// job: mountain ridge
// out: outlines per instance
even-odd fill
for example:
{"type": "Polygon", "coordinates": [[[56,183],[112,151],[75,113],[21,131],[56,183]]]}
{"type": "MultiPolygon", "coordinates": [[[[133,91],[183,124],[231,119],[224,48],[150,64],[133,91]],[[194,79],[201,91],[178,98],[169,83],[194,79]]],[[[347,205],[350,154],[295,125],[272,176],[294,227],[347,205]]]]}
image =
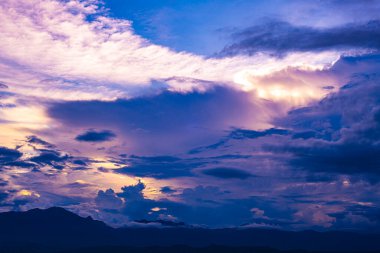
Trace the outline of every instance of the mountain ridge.
{"type": "Polygon", "coordinates": [[[223,247],[238,247],[271,248],[279,250],[339,251],[380,251],[380,234],[366,234],[337,231],[323,232],[311,231],[288,231],[254,228],[236,229],[232,228],[218,229],[212,229],[189,227],[169,227],[163,228],[145,227],[131,228],[133,227],[113,228],[103,222],[95,220],[90,217],[85,218],[59,207],[54,207],[46,209],[34,209],[24,212],[10,212],[0,213],[0,249],[13,249],[24,245],[29,248],[33,246],[38,249],[61,250],[68,250],[105,247],[172,247],[180,245],[187,247],[209,247],[217,245],[223,247]]]}

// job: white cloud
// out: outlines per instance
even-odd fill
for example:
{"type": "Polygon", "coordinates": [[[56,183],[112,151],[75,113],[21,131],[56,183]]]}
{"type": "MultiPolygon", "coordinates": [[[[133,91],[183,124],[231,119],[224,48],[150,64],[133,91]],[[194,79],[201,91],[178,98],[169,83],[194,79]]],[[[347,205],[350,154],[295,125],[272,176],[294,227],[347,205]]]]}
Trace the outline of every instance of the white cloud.
{"type": "MultiPolygon", "coordinates": [[[[10,84],[11,91],[54,99],[78,100],[85,99],[113,99],[117,97],[126,97],[130,95],[129,89],[150,84],[151,80],[162,80],[175,77],[205,80],[230,85],[238,89],[246,89],[245,85],[236,81],[236,74],[244,71],[260,76],[284,69],[290,66],[311,69],[320,69],[328,66],[339,57],[340,52],[309,53],[299,53],[290,55],[282,59],[272,58],[266,55],[257,55],[252,57],[208,58],[184,52],[175,52],[168,48],[155,45],[135,34],[129,21],[106,17],[95,1],[56,1],[52,0],[26,1],[5,0],[0,3],[0,33],[2,37],[0,44],[0,79],[10,84]],[[88,14],[98,14],[97,18],[91,22],[86,19],[88,14]]],[[[170,89],[183,92],[194,89],[207,89],[202,82],[179,82],[167,81],[170,89]]]]}

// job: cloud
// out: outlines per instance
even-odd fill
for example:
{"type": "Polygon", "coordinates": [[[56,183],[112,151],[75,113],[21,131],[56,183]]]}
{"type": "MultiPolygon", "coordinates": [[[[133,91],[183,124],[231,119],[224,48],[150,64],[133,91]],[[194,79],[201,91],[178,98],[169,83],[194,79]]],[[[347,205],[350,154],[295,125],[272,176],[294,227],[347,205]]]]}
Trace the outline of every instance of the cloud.
{"type": "Polygon", "coordinates": [[[72,189],[75,188],[82,189],[88,187],[94,187],[95,185],[91,183],[81,180],[76,180],[75,182],[66,184],[62,187],[64,187],[72,189]]]}
{"type": "Polygon", "coordinates": [[[162,207],[162,204],[158,201],[152,200],[144,197],[143,190],[147,187],[143,182],[139,180],[137,184],[122,187],[121,192],[117,193],[117,196],[121,198],[125,201],[125,205],[122,207],[121,212],[132,220],[148,219],[158,219],[159,212],[151,212],[152,209],[156,207],[162,207]]]}
{"type": "Polygon", "coordinates": [[[274,127],[269,129],[257,130],[237,128],[231,130],[217,142],[213,144],[190,150],[189,155],[200,154],[205,155],[218,154],[218,156],[234,154],[251,154],[244,161],[240,160],[239,168],[243,169],[250,168],[250,172],[254,174],[272,171],[271,177],[277,177],[274,171],[283,166],[288,166],[288,173],[307,173],[305,180],[330,181],[336,180],[336,176],[340,174],[360,177],[362,180],[377,181],[377,177],[379,165],[377,155],[378,151],[379,126],[378,77],[379,55],[372,54],[358,57],[343,57],[329,70],[330,74],[341,76],[337,81],[347,84],[327,96],[319,102],[311,103],[307,107],[303,107],[292,110],[286,115],[277,117],[271,122],[274,127]]]}
{"type": "Polygon", "coordinates": [[[134,33],[130,21],[112,18],[106,15],[100,3],[88,0],[82,1],[65,1],[41,0],[32,5],[27,0],[15,1],[7,0],[0,3],[0,20],[3,25],[0,30],[5,39],[0,42],[1,65],[0,81],[9,86],[11,92],[43,98],[70,100],[90,100],[94,99],[111,100],[149,93],[152,81],[166,81],[166,87],[171,91],[187,92],[195,90],[208,90],[209,81],[240,89],[241,85],[233,80],[239,71],[252,70],[258,73],[267,73],[292,67],[322,68],[328,66],[340,56],[341,52],[332,52],[328,54],[308,53],[295,54],[283,59],[278,59],[262,54],[255,57],[230,57],[222,59],[209,58],[184,52],[176,52],[168,48],[153,44],[134,33]],[[206,80],[206,82],[191,82],[190,79],[206,80]]]}
{"type": "Polygon", "coordinates": [[[58,169],[62,169],[63,168],[61,163],[68,159],[69,158],[68,155],[63,155],[58,152],[54,150],[40,150],[40,154],[31,158],[30,157],[30,161],[42,164],[46,164],[51,165],[58,169]]]}
{"type": "Polygon", "coordinates": [[[215,186],[207,186],[199,185],[193,188],[187,188],[183,189],[182,193],[180,196],[184,201],[192,203],[211,205],[216,205],[223,197],[228,195],[228,192],[221,190],[219,187],[215,186]]]}
{"type": "Polygon", "coordinates": [[[236,129],[231,132],[228,137],[228,138],[235,139],[246,139],[244,138],[250,139],[254,139],[270,135],[288,135],[290,130],[282,129],[270,128],[272,129],[267,129],[262,131],[258,131],[242,129],[236,129]]]}
{"type": "MultiPolygon", "coordinates": [[[[302,168],[308,170],[322,171],[332,173],[338,173],[349,174],[356,173],[363,174],[370,173],[379,174],[380,162],[377,154],[379,153],[380,149],[378,145],[362,145],[355,143],[346,143],[342,144],[325,144],[312,146],[308,148],[296,148],[291,152],[296,156],[289,162],[293,166],[302,168]]],[[[373,180],[376,180],[374,176],[373,180]]]]}
{"type": "Polygon", "coordinates": [[[146,185],[142,182],[141,183],[140,179],[136,185],[126,186],[122,187],[122,192],[117,195],[127,201],[133,201],[140,200],[144,199],[143,192],[141,192],[145,189],[146,185]]]}
{"type": "Polygon", "coordinates": [[[116,194],[112,189],[108,189],[104,191],[102,190],[99,191],[95,199],[95,201],[96,205],[100,208],[107,209],[118,209],[122,206],[123,202],[116,194]]]}
{"type": "Polygon", "coordinates": [[[21,157],[22,155],[23,154],[18,151],[13,149],[11,149],[4,147],[0,147],[0,163],[14,162],[15,161],[21,157]]]}
{"type": "Polygon", "coordinates": [[[145,184],[139,181],[137,184],[123,187],[121,192],[116,195],[125,200],[124,205],[119,211],[119,213],[127,216],[131,220],[142,220],[153,221],[162,219],[163,217],[183,221],[188,224],[194,224],[217,227],[221,226],[238,225],[249,219],[252,215],[250,209],[252,200],[231,200],[231,202],[224,202],[219,199],[226,194],[217,187],[205,186],[198,186],[194,188],[188,188],[184,189],[180,196],[183,202],[176,202],[165,199],[152,200],[145,197],[142,192],[145,188],[145,184]],[[248,202],[242,205],[246,201],[248,202]]]}
{"type": "Polygon", "coordinates": [[[106,128],[118,133],[118,138],[128,143],[129,148],[133,149],[134,153],[163,153],[181,149],[187,149],[194,146],[198,143],[202,144],[217,138],[224,130],[234,126],[238,127],[245,126],[266,126],[265,120],[277,106],[267,101],[257,102],[253,100],[250,94],[223,87],[216,87],[206,92],[179,93],[166,91],[153,95],[130,99],[122,99],[108,102],[104,101],[76,101],[60,103],[52,103],[48,110],[49,116],[69,128],[106,128]]]}
{"type": "Polygon", "coordinates": [[[0,83],[0,89],[5,89],[9,88],[7,85],[1,82],[0,83]]]}
{"type": "Polygon", "coordinates": [[[243,54],[252,55],[256,53],[266,51],[278,55],[283,55],[291,52],[304,51],[319,51],[347,49],[371,49],[376,50],[380,49],[380,21],[374,20],[364,24],[347,24],[339,27],[325,28],[316,28],[304,26],[295,26],[282,21],[272,21],[261,25],[253,26],[242,31],[235,33],[233,36],[236,41],[232,45],[226,46],[222,53],[224,55],[232,55],[243,54]]]}
{"type": "Polygon", "coordinates": [[[229,134],[225,137],[223,138],[218,142],[207,146],[201,147],[196,148],[189,151],[190,154],[195,154],[203,152],[209,150],[220,148],[220,147],[228,145],[228,143],[232,140],[254,139],[256,139],[262,137],[274,135],[287,135],[291,132],[290,131],[285,129],[280,129],[272,128],[260,131],[245,129],[236,128],[229,132],[229,134]]]}
{"type": "Polygon", "coordinates": [[[79,135],[75,138],[75,140],[85,142],[102,142],[109,141],[115,138],[116,136],[117,135],[108,130],[99,131],[89,130],[84,133],[79,135]]]}
{"type": "Polygon", "coordinates": [[[232,168],[209,168],[211,169],[206,169],[201,171],[201,173],[207,175],[212,176],[217,178],[226,179],[246,179],[252,176],[250,173],[243,170],[232,168]]]}
{"type": "MultiPolygon", "coordinates": [[[[378,140],[380,136],[380,105],[378,100],[379,92],[379,78],[377,74],[372,74],[370,71],[365,74],[355,75],[348,84],[344,86],[337,92],[330,95],[315,105],[290,112],[288,116],[278,121],[283,126],[292,128],[300,133],[308,133],[305,138],[298,138],[296,134],[293,136],[294,140],[285,142],[281,149],[294,155],[293,159],[290,160],[290,166],[299,167],[309,170],[321,171],[334,173],[361,174],[369,173],[372,174],[379,174],[380,170],[380,161],[377,154],[380,152],[378,140]]],[[[361,58],[361,61],[367,61],[367,58],[361,58]]],[[[373,61],[374,56],[368,59],[373,61]]]]}
{"type": "MultiPolygon", "coordinates": [[[[39,195],[39,197],[18,197],[14,198],[12,194],[7,199],[7,204],[22,210],[32,207],[50,205],[54,203],[64,204],[86,213],[88,210],[96,208],[98,217],[114,225],[129,224],[131,220],[138,220],[145,219],[149,221],[160,219],[164,217],[174,217],[179,221],[184,221],[188,224],[206,225],[213,227],[236,226],[247,224],[254,226],[275,226],[279,228],[304,228],[310,225],[318,227],[328,224],[325,219],[313,219],[309,217],[297,215],[298,222],[297,226],[292,223],[293,215],[305,208],[296,204],[310,202],[320,203],[324,198],[334,198],[345,195],[339,188],[331,188],[332,182],[320,182],[318,187],[325,193],[334,192],[337,196],[325,195],[320,199],[323,194],[315,189],[315,184],[307,186],[291,176],[291,183],[280,181],[268,189],[268,184],[263,188],[259,185],[267,183],[257,180],[255,190],[250,190],[249,194],[244,193],[244,184],[251,185],[253,182],[247,178],[237,186],[230,187],[229,180],[225,180],[224,187],[207,185],[201,185],[181,188],[182,184],[176,185],[176,181],[170,181],[177,192],[170,195],[171,200],[165,199],[163,195],[152,198],[149,193],[155,188],[156,192],[162,188],[158,182],[158,187],[146,184],[152,179],[142,181],[123,187],[120,191],[106,190],[100,190],[95,198],[93,198],[93,189],[97,187],[95,183],[89,191],[84,183],[71,180],[76,177],[82,178],[85,174],[89,182],[100,182],[91,178],[92,171],[83,173],[69,170],[72,162],[87,159],[69,156],[63,163],[66,171],[70,173],[70,184],[63,172],[48,170],[46,164],[39,167],[41,171],[37,170],[28,172],[28,177],[12,177],[9,185],[28,186],[28,191],[39,195]],[[67,192],[81,196],[89,194],[92,201],[87,198],[69,198],[67,192]],[[46,191],[58,192],[60,188],[65,190],[59,196],[49,195],[46,191]],[[301,192],[307,192],[303,198],[295,198],[301,192]],[[256,190],[265,196],[248,196],[257,194],[256,190]],[[251,208],[256,208],[261,211],[253,213],[251,208]],[[287,198],[280,195],[287,193],[291,197],[287,198]],[[265,213],[265,218],[256,216],[265,213]],[[270,189],[270,196],[264,195],[270,189]]],[[[196,158],[210,163],[215,162],[223,163],[229,161],[240,167],[241,158],[247,165],[246,156],[232,155],[226,156],[196,158]]],[[[343,221],[344,217],[336,217],[330,213],[330,209],[319,210],[318,217],[325,217],[324,215],[335,217],[336,222],[330,222],[334,228],[338,228],[349,223],[343,221]]],[[[182,161],[177,157],[145,157],[145,161],[182,161]]],[[[108,177],[110,173],[100,173],[99,178],[108,177]]],[[[211,184],[216,182],[208,177],[204,182],[211,184]]],[[[359,196],[351,196],[348,201],[359,200],[359,196]]],[[[191,183],[201,182],[203,178],[194,178],[191,183]]],[[[357,192],[367,191],[372,188],[366,188],[357,192]]],[[[122,155],[123,160],[130,156],[122,155]]],[[[247,139],[255,142],[258,139],[247,139]]],[[[343,204],[333,204],[339,206],[343,204]]],[[[264,136],[268,138],[272,136],[264,136]]],[[[24,191],[24,195],[28,192],[24,191]]]]}
{"type": "Polygon", "coordinates": [[[255,218],[269,219],[268,218],[268,217],[264,215],[265,213],[266,212],[258,208],[252,208],[251,211],[253,214],[255,218]]]}
{"type": "Polygon", "coordinates": [[[380,9],[380,4],[376,1],[363,1],[359,2],[354,0],[348,0],[343,2],[339,0],[334,0],[323,2],[307,2],[299,0],[296,0],[289,3],[284,4],[283,8],[279,7],[283,15],[282,19],[290,23],[297,25],[306,25],[314,27],[323,28],[339,27],[354,22],[361,24],[369,21],[378,19],[379,17],[378,13],[380,9]]]}
{"type": "MultiPolygon", "coordinates": [[[[146,184],[140,181],[137,184],[126,186],[122,188],[121,192],[115,192],[110,189],[106,191],[100,191],[96,199],[99,203],[101,209],[104,202],[116,202],[118,209],[114,209],[112,213],[117,218],[119,214],[128,217],[128,221],[139,220],[153,221],[167,219],[179,221],[186,221],[185,224],[195,224],[214,227],[234,226],[239,225],[252,219],[252,214],[251,210],[254,205],[258,205],[256,200],[250,199],[237,199],[223,200],[229,193],[222,190],[218,187],[206,186],[199,186],[192,188],[186,188],[177,195],[182,201],[174,201],[166,199],[150,199],[144,196],[143,192],[146,188],[146,184]],[[120,198],[123,199],[123,206],[119,208],[120,198]]],[[[112,220],[112,216],[108,219],[112,220]]]]}
{"type": "Polygon", "coordinates": [[[34,135],[30,136],[27,137],[27,142],[31,143],[32,144],[38,144],[44,146],[48,148],[54,148],[55,146],[41,139],[34,135]]]}
{"type": "Polygon", "coordinates": [[[8,194],[5,192],[0,192],[0,206],[2,202],[7,198],[9,194],[8,194]]]}
{"type": "Polygon", "coordinates": [[[323,211],[322,207],[318,206],[311,206],[301,211],[296,212],[294,215],[296,221],[303,221],[303,222],[307,221],[309,223],[308,224],[320,226],[327,228],[331,227],[336,220],[337,219],[331,216],[330,216],[323,211]]]}
{"type": "MultiPolygon", "coordinates": [[[[176,157],[174,156],[140,156],[132,155],[119,158],[113,158],[112,161],[119,164],[126,164],[126,166],[114,170],[115,173],[127,174],[132,176],[143,177],[149,177],[159,179],[172,179],[184,177],[193,177],[195,181],[195,178],[202,174],[216,177],[235,178],[247,178],[253,176],[247,171],[242,168],[242,169],[226,167],[215,168],[209,166],[222,165],[231,166],[233,165],[238,166],[241,161],[252,157],[248,155],[235,155],[213,156],[202,155],[198,156],[189,156],[185,155],[176,157]]],[[[171,189],[162,188],[162,190],[168,191],[170,193],[171,189]]]]}
{"type": "Polygon", "coordinates": [[[132,175],[140,177],[151,177],[163,179],[166,178],[173,178],[180,177],[193,176],[192,170],[205,164],[207,164],[207,161],[200,159],[183,159],[178,157],[164,156],[140,157],[142,156],[132,156],[128,159],[124,161],[128,163],[126,167],[116,170],[117,173],[123,173],[132,175]]]}
{"type": "MultiPolygon", "coordinates": [[[[169,48],[153,44],[135,33],[130,21],[110,17],[98,1],[65,1],[41,0],[32,5],[27,0],[19,1],[6,0],[0,3],[0,22],[4,24],[0,29],[6,40],[0,42],[0,81],[9,87],[6,92],[13,95],[0,102],[7,108],[0,111],[0,122],[7,122],[7,126],[1,126],[0,132],[7,132],[7,143],[12,143],[13,139],[37,134],[53,144],[61,143],[86,129],[108,129],[118,136],[112,144],[121,145],[129,152],[145,155],[160,154],[173,151],[175,147],[191,148],[219,138],[220,132],[230,127],[261,129],[266,128],[274,115],[285,113],[289,105],[293,106],[292,98],[287,95],[282,100],[257,96],[258,91],[265,88],[263,77],[288,68],[315,70],[329,67],[343,53],[335,51],[319,53],[302,52],[289,55],[281,59],[262,54],[251,57],[242,56],[221,58],[206,57],[184,52],[177,52],[169,48]],[[86,113],[77,113],[88,120],[88,124],[65,114],[66,120],[52,115],[51,107],[58,108],[57,102],[73,101],[72,106],[84,100],[89,104],[82,104],[86,113]],[[119,119],[114,115],[99,115],[99,121],[94,119],[97,106],[118,113],[125,113],[132,119],[130,125],[124,116],[119,119]],[[184,117],[187,112],[193,117],[194,123],[184,117]],[[165,106],[154,112],[155,103],[165,106]],[[148,106],[139,108],[137,104],[145,101],[148,106]],[[181,97],[185,104],[175,104],[181,97]],[[159,123],[157,129],[153,128],[154,120],[159,123]],[[179,121],[175,125],[169,115],[179,121]],[[246,83],[259,84],[252,87],[246,83]],[[192,136],[183,133],[192,132],[192,136]],[[249,79],[244,79],[248,72],[249,79]]],[[[328,92],[318,92],[320,88],[310,89],[312,84],[306,83],[306,90],[312,90],[313,95],[301,100],[303,104],[320,98],[328,92]]],[[[79,149],[90,149],[89,145],[78,143],[79,149]]],[[[69,104],[65,104],[67,110],[78,111],[69,104]]],[[[294,89],[304,90],[302,83],[294,89]]],[[[110,143],[101,143],[109,148],[110,143]]]]}
{"type": "Polygon", "coordinates": [[[168,194],[174,193],[177,191],[168,186],[165,186],[163,187],[159,190],[163,193],[168,194]]]}
{"type": "Polygon", "coordinates": [[[0,178],[0,187],[4,187],[4,186],[8,185],[8,182],[0,178]]]}
{"type": "MultiPolygon", "coordinates": [[[[294,229],[316,227],[342,228],[358,222],[372,224],[377,210],[352,207],[378,205],[378,176],[379,102],[378,82],[379,56],[373,55],[338,58],[343,54],[358,54],[358,48],[378,45],[375,37],[365,42],[360,38],[354,43],[354,34],[348,34],[344,43],[333,44],[330,39],[351,29],[366,36],[370,32],[377,33],[377,22],[352,24],[338,22],[339,26],[327,27],[318,22],[311,28],[291,22],[278,24],[264,36],[257,31],[246,31],[237,41],[251,38],[252,32],[261,48],[270,52],[219,58],[208,58],[155,45],[135,34],[129,21],[111,18],[94,1],[58,1],[42,0],[38,2],[5,0],[0,2],[0,32],[5,36],[0,42],[0,82],[9,88],[1,88],[0,138],[4,147],[0,148],[0,187],[7,195],[5,208],[16,207],[22,209],[55,205],[66,205],[80,213],[90,213],[113,224],[125,224],[135,219],[155,220],[170,217],[186,223],[219,227],[245,224],[294,229]],[[289,37],[304,32],[297,46],[288,44],[289,37]],[[90,145],[85,141],[107,140],[113,141],[90,145]],[[274,44],[273,35],[284,41],[281,45],[274,44]],[[265,36],[269,43],[261,43],[265,36]],[[75,142],[75,136],[84,141],[75,142]]],[[[357,19],[367,21],[368,16],[357,19]]]]}

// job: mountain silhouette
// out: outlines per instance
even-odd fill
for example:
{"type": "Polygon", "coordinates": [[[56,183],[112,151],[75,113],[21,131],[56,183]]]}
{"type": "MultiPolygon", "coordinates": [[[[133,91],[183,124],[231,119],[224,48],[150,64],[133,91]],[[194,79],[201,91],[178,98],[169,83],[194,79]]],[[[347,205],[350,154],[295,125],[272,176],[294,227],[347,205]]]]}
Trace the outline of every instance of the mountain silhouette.
{"type": "Polygon", "coordinates": [[[93,220],[91,217],[85,218],[79,216],[62,208],[54,207],[45,210],[35,209],[24,212],[10,212],[0,213],[0,252],[42,252],[57,251],[62,252],[67,251],[74,252],[279,252],[276,250],[292,250],[361,252],[368,251],[380,251],[380,234],[371,234],[336,231],[327,232],[305,231],[296,232],[265,229],[210,229],[189,227],[143,228],[113,228],[100,221],[93,220]]]}
{"type": "Polygon", "coordinates": [[[12,246],[35,245],[50,248],[65,248],[102,245],[113,242],[107,239],[114,233],[114,229],[99,221],[96,221],[91,218],[83,218],[62,208],[54,207],[44,210],[34,209],[24,212],[12,212],[0,213],[0,245],[12,246]]]}

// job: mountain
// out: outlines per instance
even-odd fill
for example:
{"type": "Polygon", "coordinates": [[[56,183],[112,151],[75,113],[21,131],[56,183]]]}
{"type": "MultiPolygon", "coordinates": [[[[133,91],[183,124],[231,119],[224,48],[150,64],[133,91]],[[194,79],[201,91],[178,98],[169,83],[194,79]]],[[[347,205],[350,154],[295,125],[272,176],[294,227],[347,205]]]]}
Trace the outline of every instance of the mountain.
{"type": "Polygon", "coordinates": [[[74,246],[82,247],[83,246],[94,246],[103,245],[113,241],[108,239],[116,231],[102,222],[93,220],[92,218],[83,218],[62,208],[54,207],[45,210],[34,209],[24,212],[10,212],[0,213],[0,245],[4,245],[11,246],[16,245],[20,246],[27,245],[36,245],[49,248],[64,248],[74,246]]]}
{"type": "Polygon", "coordinates": [[[24,212],[12,212],[0,213],[0,252],[49,252],[58,250],[62,252],[66,251],[73,252],[113,252],[278,252],[277,250],[293,250],[297,249],[315,251],[355,251],[359,252],[370,251],[380,251],[380,234],[372,234],[332,231],[328,232],[304,231],[297,232],[263,229],[210,229],[185,227],[147,228],[111,228],[102,222],[94,220],[90,217],[86,218],[81,217],[62,208],[55,207],[44,210],[34,209],[24,212]]]}

